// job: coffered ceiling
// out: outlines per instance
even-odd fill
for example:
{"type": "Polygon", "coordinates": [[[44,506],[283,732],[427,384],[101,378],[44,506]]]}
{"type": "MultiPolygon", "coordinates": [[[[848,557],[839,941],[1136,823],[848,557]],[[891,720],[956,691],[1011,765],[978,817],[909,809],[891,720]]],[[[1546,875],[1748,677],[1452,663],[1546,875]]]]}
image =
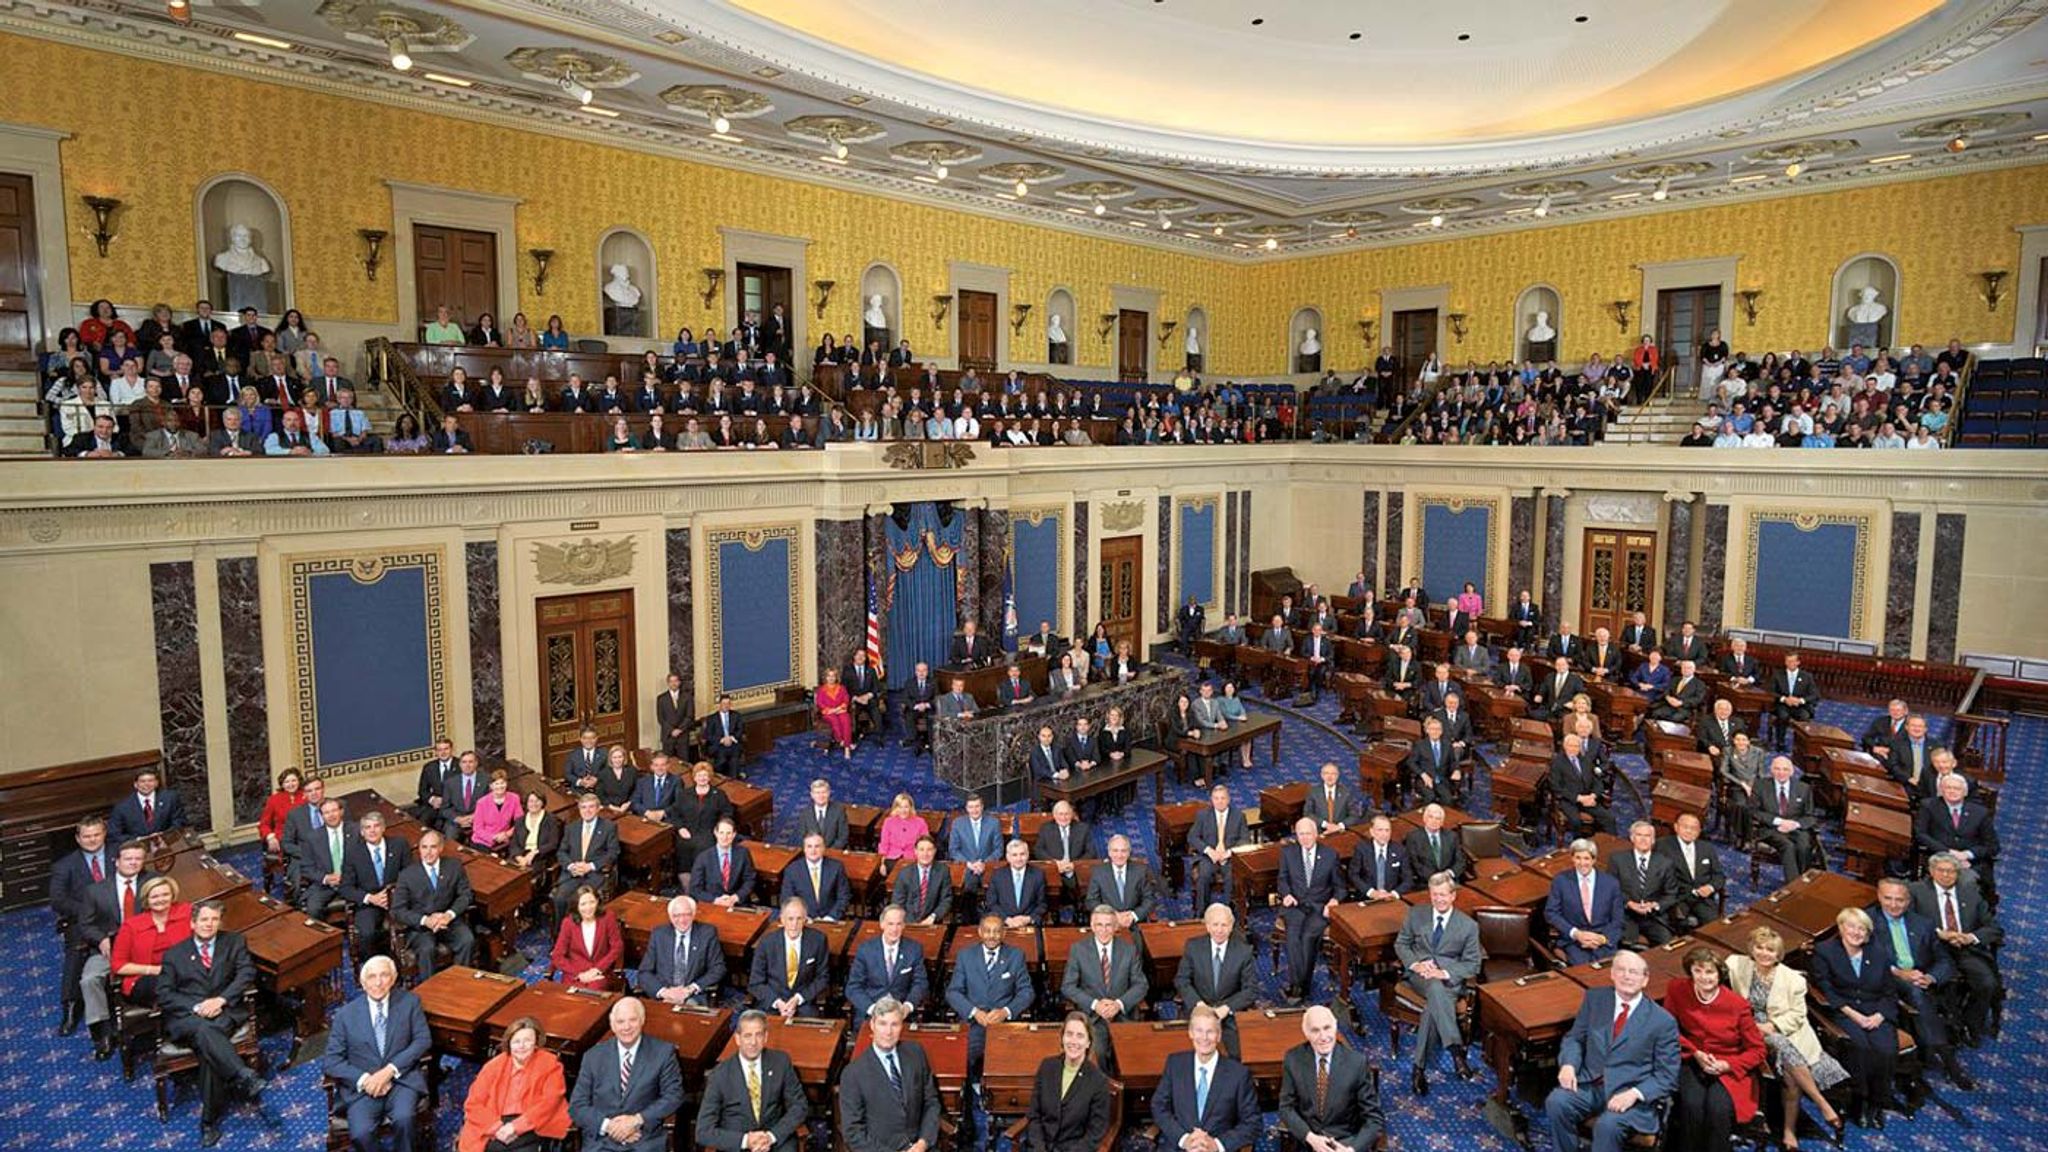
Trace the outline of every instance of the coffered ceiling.
{"type": "Polygon", "coordinates": [[[2048,0],[1444,0],[1404,6],[1316,0],[716,0],[193,0],[182,21],[164,0],[0,0],[1,28],[699,159],[1244,260],[1510,229],[2048,157],[2048,0]]]}

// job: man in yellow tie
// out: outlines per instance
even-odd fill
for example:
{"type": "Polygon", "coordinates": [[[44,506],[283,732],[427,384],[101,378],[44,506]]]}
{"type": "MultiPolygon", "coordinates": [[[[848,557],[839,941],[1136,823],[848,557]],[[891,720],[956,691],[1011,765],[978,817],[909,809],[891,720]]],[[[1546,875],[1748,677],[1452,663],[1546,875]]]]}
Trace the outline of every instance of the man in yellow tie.
{"type": "Polygon", "coordinates": [[[801,898],[791,897],[782,903],[780,919],[782,933],[763,941],[754,952],[750,976],[750,990],[757,1006],[777,1012],[786,1021],[798,1016],[817,1017],[828,986],[827,944],[822,933],[808,927],[808,909],[801,898]]]}
{"type": "Polygon", "coordinates": [[[808,1119],[808,1101],[788,1054],[767,1047],[767,1014],[750,1009],[739,1016],[735,1034],[735,1054],[715,1067],[708,1076],[696,1121],[695,1135],[697,1146],[722,1152],[799,1152],[795,1133],[808,1119]]]}

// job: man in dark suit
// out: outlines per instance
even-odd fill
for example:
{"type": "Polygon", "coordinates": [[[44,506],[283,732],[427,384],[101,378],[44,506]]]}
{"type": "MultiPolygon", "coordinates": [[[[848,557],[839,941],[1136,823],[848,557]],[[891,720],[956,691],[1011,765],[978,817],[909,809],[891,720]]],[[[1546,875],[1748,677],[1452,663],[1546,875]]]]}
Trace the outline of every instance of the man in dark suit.
{"type": "Polygon", "coordinates": [[[1571,965],[1585,963],[1614,955],[1625,930],[1624,908],[1619,887],[1613,876],[1597,869],[1597,845],[1591,839],[1578,839],[1570,844],[1573,867],[1554,878],[1545,905],[1544,917],[1571,965]]]}
{"type": "Polygon", "coordinates": [[[1817,858],[1816,819],[1814,814],[1811,791],[1805,783],[1793,779],[1793,763],[1787,756],[1779,755],[1770,760],[1770,781],[1759,781],[1751,797],[1751,820],[1760,840],[1776,849],[1783,867],[1785,883],[1790,883],[1815,863],[1817,858]]]}
{"type": "Polygon", "coordinates": [[[1312,703],[1316,700],[1327,683],[1329,672],[1335,665],[1335,650],[1333,642],[1321,624],[1312,624],[1308,634],[1301,643],[1299,657],[1308,662],[1308,685],[1312,703]]]}
{"type": "Polygon", "coordinates": [[[847,1063],[839,1083],[841,1136],[849,1152],[904,1152],[908,1149],[930,1150],[936,1146],[942,1104],[929,1059],[919,1045],[901,1040],[906,1013],[902,1004],[887,998],[876,1003],[868,1016],[873,1035],[869,1050],[847,1063]]]}
{"type": "Polygon", "coordinates": [[[240,323],[228,332],[228,348],[246,364],[250,361],[251,353],[262,348],[262,337],[271,334],[270,330],[261,325],[258,310],[252,307],[243,307],[239,313],[240,323]]]}
{"type": "Polygon", "coordinates": [[[197,1052],[200,1060],[200,1146],[215,1147],[223,1136],[219,1125],[233,1093],[259,1101],[264,1088],[263,1080],[240,1060],[234,1038],[250,1020],[245,996],[255,983],[256,969],[241,935],[221,930],[222,905],[209,899],[191,906],[191,937],[172,946],[163,958],[156,990],[165,1036],[197,1052]]]}
{"type": "MultiPolygon", "coordinates": [[[[1034,991],[1022,950],[1004,942],[1005,921],[992,911],[981,918],[977,930],[979,947],[966,949],[956,958],[945,994],[946,1002],[957,1018],[969,1024],[969,1079],[979,1079],[987,1026],[1011,1020],[1021,1020],[1033,1003],[1034,991]]],[[[1006,879],[999,874],[991,881],[992,887],[1001,885],[1006,879]]]]}
{"type": "Polygon", "coordinates": [[[1095,906],[1089,915],[1089,936],[1074,944],[1067,957],[1061,981],[1061,998],[1070,1006],[1088,1017],[1099,1062],[1113,1075],[1115,1068],[1115,1057],[1108,1025],[1113,1021],[1130,1018],[1145,1001],[1150,991],[1144,965],[1133,941],[1119,934],[1115,911],[1106,905],[1095,906]]]}
{"type": "Polygon", "coordinates": [[[1259,992],[1252,944],[1235,934],[1235,914],[1226,903],[1208,904],[1203,916],[1207,935],[1188,940],[1176,973],[1175,986],[1183,1016],[1205,1007],[1221,1019],[1221,1047],[1236,1059],[1239,1053],[1236,1015],[1256,1005],[1259,992]]]}
{"type": "Polygon", "coordinates": [[[1705,683],[1696,677],[1694,663],[1689,660],[1679,661],[1677,674],[1662,695],[1652,700],[1648,713],[1650,719],[1692,725],[1697,721],[1700,707],[1706,702],[1707,691],[1705,683]]]}
{"type": "Polygon", "coordinates": [[[856,736],[860,735],[860,722],[864,717],[867,730],[880,735],[886,726],[886,689],[865,648],[854,651],[851,663],[842,670],[841,679],[849,694],[856,723],[856,736]]]}
{"type": "Polygon", "coordinates": [[[323,822],[320,812],[325,798],[325,780],[309,774],[302,783],[298,803],[288,810],[283,821],[283,829],[280,839],[280,851],[283,856],[288,876],[296,876],[298,858],[306,851],[306,847],[317,834],[323,822]]]}
{"type": "Polygon", "coordinates": [[[814,831],[804,837],[801,854],[785,866],[780,878],[780,894],[785,901],[792,897],[801,899],[806,909],[815,911],[816,918],[831,921],[843,919],[852,896],[844,863],[825,854],[824,838],[814,831]]]}
{"type": "Polygon", "coordinates": [[[1818,685],[1810,675],[1801,670],[1797,651],[1786,654],[1784,669],[1771,675],[1769,690],[1773,698],[1773,711],[1776,722],[1775,733],[1778,748],[1782,750],[1790,746],[1791,723],[1812,720],[1820,697],[1818,685]]]}
{"type": "Polygon", "coordinates": [[[1541,607],[1534,603],[1528,590],[1523,590],[1509,610],[1508,618],[1515,628],[1513,644],[1519,647],[1527,647],[1539,632],[1541,624],[1541,607]]]}
{"type": "Polygon", "coordinates": [[[573,908],[575,889],[588,885],[602,894],[610,880],[620,854],[620,844],[616,823],[600,816],[601,803],[594,794],[586,792],[579,796],[576,815],[563,829],[556,855],[560,877],[554,896],[555,907],[564,909],[573,908]]]}
{"type": "Polygon", "coordinates": [[[452,741],[443,736],[434,742],[435,757],[422,765],[419,775],[415,801],[411,808],[414,817],[423,823],[431,826],[438,824],[438,813],[446,804],[444,787],[446,780],[459,770],[452,741]]]}
{"type": "Polygon", "coordinates": [[[1717,776],[1721,775],[1732,747],[1735,734],[1746,731],[1742,721],[1734,716],[1732,701],[1725,697],[1714,700],[1711,716],[1702,721],[1696,734],[1699,749],[1708,755],[1717,776]]]}
{"type": "Polygon", "coordinates": [[[936,841],[929,835],[921,835],[914,846],[913,859],[897,868],[891,889],[891,898],[895,905],[900,906],[912,922],[930,925],[944,924],[950,921],[953,899],[953,889],[950,868],[937,862],[936,841]]]}
{"type": "Polygon", "coordinates": [[[1071,802],[1060,800],[1053,805],[1052,820],[1040,827],[1033,853],[1034,859],[1051,861],[1056,865],[1063,889],[1071,896],[1079,896],[1075,863],[1085,859],[1098,859],[1092,828],[1084,821],[1077,819],[1071,802]]]}
{"type": "Polygon", "coordinates": [[[1470,862],[1455,831],[1444,827],[1446,815],[1443,805],[1431,803],[1422,808],[1421,826],[1410,832],[1402,843],[1413,870],[1411,883],[1419,887],[1432,875],[1441,871],[1449,871],[1455,876],[1462,876],[1468,871],[1470,862]]]}
{"type": "Polygon", "coordinates": [[[1691,621],[1684,621],[1681,626],[1681,631],[1678,637],[1668,640],[1666,647],[1670,658],[1675,661],[1692,661],[1696,668],[1703,667],[1710,656],[1705,640],[1696,634],[1696,625],[1691,621]]]}
{"type": "Polygon", "coordinates": [[[1403,979],[1423,997],[1425,1007],[1418,1030],[1413,1089],[1418,1098],[1428,1094],[1427,1070],[1437,1046],[1451,1050],[1455,1073],[1461,1081],[1473,1079],[1457,1017],[1457,1002],[1465,987],[1478,979],[1484,962],[1476,921],[1455,906],[1458,883],[1454,874],[1439,870],[1427,879],[1428,904],[1411,907],[1395,939],[1395,953],[1404,970],[1403,979]]]}
{"type": "Polygon", "coordinates": [[[1915,1010],[1909,1018],[1912,1031],[1940,1065],[1951,1083],[1966,1091],[1977,1087],[1959,1063],[1949,1029],[1947,1000],[1957,973],[1948,946],[1938,939],[1935,922],[1913,910],[1911,889],[1905,880],[1887,876],[1878,882],[1878,901],[1865,910],[1873,925],[1873,935],[1882,938],[1888,947],[1890,969],[1900,1001],[1915,1010]]]}
{"type": "Polygon", "coordinates": [[[453,964],[464,966],[471,964],[475,940],[466,918],[473,901],[472,888],[459,858],[443,857],[443,835],[432,830],[421,834],[417,860],[398,874],[391,915],[407,929],[407,942],[415,955],[418,979],[425,980],[434,974],[437,943],[450,949],[453,964]]]}
{"type": "Polygon", "coordinates": [[[107,835],[117,843],[180,830],[186,825],[180,799],[176,791],[160,787],[162,777],[158,769],[152,766],[140,770],[135,774],[133,791],[114,805],[107,821],[107,835]]]}
{"type": "Polygon", "coordinates": [[[1152,1116],[1160,1131],[1159,1148],[1184,1152],[1235,1152],[1250,1147],[1259,1135],[1262,1119],[1251,1073],[1245,1065],[1219,1051],[1220,1028],[1214,1012],[1201,1006],[1190,1012],[1188,1031],[1192,1050],[1169,1054],[1159,1085],[1152,1099],[1152,1116]]]}
{"type": "Polygon", "coordinates": [[[73,836],[79,849],[60,858],[51,875],[48,900],[66,940],[60,979],[60,1036],[73,1035],[82,1016],[83,1005],[78,984],[88,955],[98,942],[86,943],[85,929],[90,910],[88,897],[93,885],[103,883],[115,872],[114,853],[108,850],[106,821],[100,816],[89,816],[79,821],[73,836]]]}
{"type": "Polygon", "coordinates": [[[415,1129],[418,1102],[429,1090],[426,1069],[433,1042],[420,1001],[412,992],[397,986],[397,968],[389,957],[377,954],[364,963],[358,976],[364,995],[344,1005],[334,1016],[322,1062],[322,1076],[336,1084],[337,1101],[349,1124],[351,1147],[357,1152],[376,1152],[379,1122],[388,1119],[393,1131],[392,1152],[411,1152],[419,1135],[415,1129]]]}
{"type": "Polygon", "coordinates": [[[392,888],[412,859],[410,846],[400,837],[386,835],[383,812],[371,809],[360,819],[358,835],[345,846],[338,894],[354,908],[355,939],[371,954],[380,955],[389,952],[387,924],[394,897],[392,888]]]}
{"type": "Polygon", "coordinates": [[[1553,671],[1534,680],[1530,695],[1530,714],[1535,717],[1553,721],[1569,710],[1571,699],[1585,691],[1584,681],[1571,668],[1571,658],[1559,656],[1553,660],[1553,671]]]}
{"type": "MultiPolygon", "coordinates": [[[[606,767],[607,755],[599,745],[599,733],[593,726],[585,725],[579,731],[578,744],[565,754],[561,769],[560,777],[571,792],[585,792],[596,788],[601,771],[606,767]]],[[[664,742],[666,739],[666,725],[664,724],[664,742]]],[[[668,698],[665,693],[659,700],[668,698]]]]}
{"type": "Polygon", "coordinates": [[[488,780],[479,772],[479,758],[473,750],[465,750],[458,758],[457,771],[444,781],[443,790],[444,803],[438,814],[440,830],[446,835],[460,839],[465,838],[473,821],[475,807],[488,790],[488,780]]]}
{"type": "Polygon", "coordinates": [[[973,667],[989,663],[995,659],[995,646],[986,638],[979,635],[975,621],[969,620],[962,625],[961,633],[951,640],[949,661],[952,665],[962,667],[973,667]]]}
{"type": "Polygon", "coordinates": [[[1549,781],[1554,800],[1565,818],[1567,833],[1575,835],[1589,828],[1612,833],[1615,829],[1615,821],[1597,764],[1585,754],[1584,741],[1576,732],[1564,735],[1561,751],[1553,759],[1549,773],[1549,781]]]}
{"type": "Polygon", "coordinates": [[[1412,747],[1405,766],[1411,786],[1421,802],[1451,805],[1458,803],[1463,774],[1457,763],[1451,744],[1445,737],[1443,722],[1434,714],[1424,718],[1422,738],[1412,747]]]}
{"type": "Polygon", "coordinates": [[[240,408],[222,408],[219,413],[220,425],[206,437],[205,454],[209,457],[237,457],[262,455],[264,451],[264,438],[245,427],[240,408]]]}
{"type": "Polygon", "coordinates": [[[1301,1021],[1306,1043],[1289,1050],[1283,1058],[1279,1114],[1282,1125],[1310,1152],[1372,1152],[1386,1130],[1374,1068],[1362,1054],[1339,1041],[1336,1017],[1328,1008],[1318,1004],[1308,1009],[1301,1021]]]}
{"type": "Polygon", "coordinates": [[[1563,621],[1558,624],[1558,630],[1545,648],[1545,656],[1553,660],[1562,657],[1570,660],[1577,664],[1583,662],[1585,646],[1581,638],[1574,634],[1571,622],[1563,621]]]}
{"type": "Polygon", "coordinates": [[[1915,820],[1915,842],[1927,852],[1948,852],[1966,869],[1974,875],[1981,889],[1995,897],[1994,867],[2000,850],[1994,820],[1984,806],[1967,801],[1969,781],[1954,768],[1953,754],[1939,749],[1935,757],[1936,766],[1947,770],[1939,777],[1938,800],[1921,805],[1915,820]]]}
{"type": "Polygon", "coordinates": [[[1008,666],[1005,678],[997,684],[997,698],[998,706],[1005,709],[1021,707],[1031,703],[1037,698],[1029,683],[1023,679],[1021,666],[1014,663],[1008,666]]]}
{"type": "Polygon", "coordinates": [[[697,902],[686,894],[670,898],[667,907],[668,923],[656,927],[633,975],[633,983],[641,995],[650,996],[664,1004],[686,1004],[704,1007],[721,988],[728,973],[715,928],[695,922],[697,902]]]}
{"type": "Polygon", "coordinates": [[[1304,816],[1295,823],[1295,843],[1282,848],[1278,887],[1282,905],[1280,916],[1288,928],[1286,943],[1288,958],[1287,994],[1290,1000],[1306,996],[1312,991],[1313,974],[1327,927],[1327,915],[1345,895],[1338,852],[1320,844],[1315,822],[1304,816]]]}
{"type": "Polygon", "coordinates": [[[1686,812],[1673,821],[1673,834],[1658,841],[1654,853],[1670,865],[1675,890],[1668,909],[1673,932],[1685,934],[1717,916],[1721,898],[1727,888],[1727,878],[1715,848],[1701,837],[1701,822],[1697,816],[1686,812]]]}
{"type": "Polygon", "coordinates": [[[903,699],[901,705],[906,747],[912,747],[919,755],[930,748],[931,724],[936,715],[936,706],[939,692],[936,680],[931,675],[928,664],[919,661],[914,668],[912,678],[902,687],[903,699]]]}
{"type": "Polygon", "coordinates": [[[1628,626],[1623,629],[1622,643],[1630,652],[1641,655],[1657,647],[1657,636],[1656,629],[1647,623],[1646,614],[1642,612],[1635,612],[1628,626]]]}
{"type": "Polygon", "coordinates": [[[807,906],[801,898],[785,895],[780,910],[781,931],[760,939],[754,947],[748,986],[756,1007],[778,1013],[785,1022],[798,1016],[819,1017],[829,984],[830,956],[824,934],[809,926],[807,906]]]}
{"type": "Polygon", "coordinates": [[[1446,625],[1445,630],[1454,641],[1477,628],[1478,619],[1475,614],[1465,612],[1457,608],[1454,601],[1446,604],[1446,625]]]}
{"type": "Polygon", "coordinates": [[[732,708],[732,697],[728,694],[720,694],[714,713],[704,719],[700,740],[719,776],[744,779],[744,718],[732,708]]]}
{"type": "Polygon", "coordinates": [[[1579,1132],[1581,1125],[1594,1116],[1592,1152],[1620,1152],[1628,1133],[1651,1133],[1657,1131],[1655,1105],[1675,1093],[1681,1060],[1678,1027],[1669,1013],[1642,992],[1649,976],[1645,961],[1632,951],[1617,954],[1610,972],[1612,986],[1589,989],[1559,1053],[1558,1085],[1544,1102],[1553,1148],[1561,1152],[1587,1152],[1579,1132]]]}
{"type": "Polygon", "coordinates": [[[324,798],[319,809],[321,823],[302,843],[293,864],[293,883],[299,894],[299,907],[312,919],[322,919],[329,904],[340,895],[343,868],[348,848],[356,838],[354,830],[346,827],[342,802],[335,798],[324,798]]]}
{"type": "Polygon", "coordinates": [[[1331,836],[1362,820],[1370,809],[1355,789],[1341,779],[1342,773],[1334,762],[1326,762],[1319,768],[1319,784],[1310,787],[1306,797],[1305,815],[1316,821],[1320,836],[1331,836]]]}
{"type": "Polygon", "coordinates": [[[1005,866],[990,870],[984,878],[983,910],[996,914],[1006,928],[1024,927],[1041,923],[1047,912],[1047,895],[1043,874],[1030,863],[1031,849],[1020,839],[1011,839],[1005,848],[1005,866]]]}
{"type": "Polygon", "coordinates": [[[1357,846],[1350,861],[1348,881],[1350,892],[1367,901],[1386,901],[1400,899],[1420,878],[1410,879],[1413,871],[1406,848],[1392,841],[1392,826],[1389,816],[1376,813],[1369,821],[1367,838],[1357,846]]]}
{"type": "Polygon", "coordinates": [[[1965,882],[1960,863],[1947,852],[1936,852],[1927,863],[1927,878],[1913,885],[1913,911],[1931,922],[1967,988],[1959,1018],[1967,1041],[1972,1047],[1995,1034],[1996,1008],[2003,996],[1996,955],[2003,942],[2003,928],[1975,884],[1965,882]]]}
{"type": "Polygon", "coordinates": [[[809,1117],[807,1093],[787,1053],[767,1047],[767,1016],[752,1008],[739,1015],[734,1034],[735,1055],[720,1062],[707,1076],[695,1123],[696,1146],[723,1152],[798,1152],[797,1132],[809,1117]]]}
{"type": "Polygon", "coordinates": [[[1618,681],[1621,671],[1621,648],[1613,642],[1607,627],[1597,627],[1591,643],[1586,650],[1583,665],[1587,676],[1600,680],[1618,681]]]}
{"type": "Polygon", "coordinates": [[[1086,715],[1076,717],[1074,730],[1063,739],[1061,750],[1071,770],[1085,774],[1100,766],[1104,759],[1100,739],[1093,730],[1091,721],[1086,715]]]}
{"type": "Polygon", "coordinates": [[[986,814],[984,801],[978,795],[970,794],[964,801],[964,813],[952,819],[949,826],[947,855],[950,860],[962,862],[966,868],[962,885],[962,892],[971,893],[978,891],[990,866],[1004,858],[1004,841],[997,819],[986,814]]]}
{"type": "Polygon", "coordinates": [[[1936,795],[1937,773],[1933,760],[1935,746],[1928,736],[1925,716],[1913,715],[1906,720],[1902,731],[1888,742],[1883,759],[1888,775],[1905,789],[1909,803],[1916,809],[1927,799],[1936,795]]]}
{"type": "Polygon", "coordinates": [[[1629,828],[1630,849],[1616,852],[1609,860],[1609,869],[1620,887],[1624,909],[1623,945],[1634,946],[1643,941],[1653,945],[1665,943],[1674,935],[1670,923],[1670,912],[1681,891],[1668,861],[1656,853],[1656,826],[1648,820],[1636,820],[1629,828]]]}
{"type": "Polygon", "coordinates": [[[1107,860],[1094,867],[1081,906],[1089,908],[1107,907],[1114,913],[1115,925],[1119,930],[1135,930],[1138,925],[1152,917],[1156,902],[1154,878],[1145,862],[1132,860],[1130,840],[1122,835],[1114,835],[1107,844],[1107,860]]]}
{"type": "Polygon", "coordinates": [[[1746,640],[1738,637],[1731,640],[1728,652],[1721,657],[1718,665],[1730,686],[1736,687],[1756,685],[1763,677],[1761,666],[1755,658],[1747,653],[1746,640]]]}
{"type": "Polygon", "coordinates": [[[1229,863],[1230,851],[1251,842],[1244,813],[1232,804],[1227,785],[1217,784],[1210,791],[1211,808],[1197,815],[1189,834],[1189,844],[1192,854],[1192,891],[1194,907],[1205,907],[1211,887],[1219,889],[1219,898],[1227,904],[1232,900],[1234,883],[1229,863]]]}
{"type": "Polygon", "coordinates": [[[1511,646],[1503,655],[1503,661],[1491,675],[1496,686],[1523,701],[1529,701],[1534,689],[1534,675],[1529,664],[1523,658],[1523,648],[1511,646]]]}
{"type": "Polygon", "coordinates": [[[1176,631],[1181,652],[1185,655],[1192,652],[1192,642],[1205,634],[1205,609],[1194,596],[1189,596],[1186,603],[1176,615],[1176,631]]]}
{"type": "Polygon", "coordinates": [[[686,888],[689,894],[698,900],[730,908],[751,901],[756,879],[756,870],[748,848],[736,843],[736,827],[729,817],[721,817],[714,828],[715,847],[699,851],[691,867],[686,888]]]}
{"type": "Polygon", "coordinates": [[[195,306],[196,316],[178,325],[175,346],[178,350],[196,359],[203,350],[210,346],[212,332],[217,329],[225,331],[225,327],[220,319],[214,316],[211,301],[200,299],[195,306]]]}
{"type": "Polygon", "coordinates": [[[1412,702],[1421,670],[1419,664],[1412,657],[1412,644],[1397,635],[1388,639],[1389,654],[1385,662],[1382,684],[1385,689],[1405,701],[1412,702]]]}
{"type": "Polygon", "coordinates": [[[908,913],[901,905],[892,903],[884,908],[879,919],[880,935],[863,941],[853,957],[846,981],[846,996],[856,1022],[865,1020],[872,1005],[886,997],[897,999],[912,1015],[922,1010],[929,991],[926,958],[920,944],[903,933],[908,913]]]}
{"type": "Polygon", "coordinates": [[[132,841],[123,844],[113,853],[113,867],[104,880],[91,883],[82,898],[83,917],[70,925],[67,944],[83,954],[79,975],[73,986],[82,1005],[82,1017],[93,1035],[95,1060],[105,1060],[113,1054],[113,1036],[107,990],[113,941],[125,919],[143,910],[140,887],[155,875],[144,871],[149,851],[145,842],[132,841]]]}
{"type": "Polygon", "coordinates": [[[1864,751],[1882,760],[1886,759],[1896,738],[1904,734],[1906,722],[1910,715],[1909,705],[1902,699],[1894,698],[1888,701],[1886,712],[1874,718],[1861,737],[1859,745],[1864,751]]]}
{"type": "Polygon", "coordinates": [[[663,1040],[644,1034],[645,1008],[637,998],[624,997],[610,1007],[611,1035],[584,1054],[569,1102],[571,1120],[583,1135],[583,1147],[590,1152],[661,1152],[670,1145],[670,1135],[664,1125],[685,1104],[685,1090],[673,1047],[663,1040]]]}
{"type": "Polygon", "coordinates": [[[1465,708],[1462,691],[1453,691],[1446,698],[1444,705],[1433,712],[1432,716],[1443,725],[1443,739],[1449,743],[1454,761],[1461,766],[1467,764],[1473,755],[1477,743],[1471,711],[1465,708]]]}

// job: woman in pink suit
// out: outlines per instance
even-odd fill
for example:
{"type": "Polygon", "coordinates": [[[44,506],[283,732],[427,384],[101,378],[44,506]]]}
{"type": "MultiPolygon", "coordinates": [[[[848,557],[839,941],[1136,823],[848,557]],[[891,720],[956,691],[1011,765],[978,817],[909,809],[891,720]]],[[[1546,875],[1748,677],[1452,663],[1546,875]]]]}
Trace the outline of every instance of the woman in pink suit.
{"type": "Polygon", "coordinates": [[[1456,606],[1462,612],[1476,619],[1483,609],[1483,599],[1472,582],[1464,582],[1463,589],[1455,599],[1456,606]]]}
{"type": "Polygon", "coordinates": [[[890,811],[880,825],[878,852],[887,862],[908,859],[913,855],[918,838],[930,834],[930,826],[924,818],[916,813],[913,799],[906,793],[899,793],[894,798],[890,811]]]}
{"type": "Polygon", "coordinates": [[[518,796],[509,793],[509,776],[503,768],[491,771],[489,792],[476,803],[471,828],[472,845],[480,850],[496,852],[510,844],[516,826],[524,815],[523,806],[518,796]]]}
{"type": "Polygon", "coordinates": [[[605,992],[612,989],[611,971],[620,967],[623,957],[623,942],[620,927],[613,913],[602,909],[595,889],[587,885],[576,889],[573,912],[563,918],[550,961],[565,980],[577,986],[605,992]]]}
{"type": "Polygon", "coordinates": [[[829,668],[824,671],[824,680],[817,690],[815,698],[818,711],[829,730],[833,741],[841,747],[845,758],[850,760],[852,743],[852,721],[849,692],[840,681],[838,670],[829,668]]]}

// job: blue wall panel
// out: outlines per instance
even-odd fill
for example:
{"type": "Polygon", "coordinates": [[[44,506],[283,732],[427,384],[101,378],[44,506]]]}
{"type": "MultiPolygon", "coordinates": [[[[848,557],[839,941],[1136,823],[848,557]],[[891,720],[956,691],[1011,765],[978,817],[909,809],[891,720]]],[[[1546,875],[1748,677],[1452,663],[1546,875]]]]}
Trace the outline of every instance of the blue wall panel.
{"type": "Polygon", "coordinates": [[[1852,637],[1859,530],[1852,524],[1820,524],[1805,532],[1796,524],[1781,520],[1763,520],[1757,526],[1753,624],[1755,628],[1834,637],[1852,637]]]}
{"type": "Polygon", "coordinates": [[[1492,535],[1492,506],[1465,505],[1458,511],[1447,504],[1426,502],[1422,504],[1422,585],[1437,602],[1454,597],[1469,580],[1484,594],[1488,584],[1492,535]]]}
{"type": "Polygon", "coordinates": [[[1064,525],[1058,516],[1046,516],[1036,525],[1013,515],[1012,581],[1019,634],[1035,633],[1039,620],[1050,620],[1058,628],[1059,561],[1064,525]]]}
{"type": "Polygon", "coordinates": [[[717,544],[718,575],[714,616],[719,640],[720,682],[724,691],[735,693],[788,683],[795,678],[791,639],[794,629],[793,540],[787,536],[766,538],[754,550],[740,540],[724,540],[717,544]]]}
{"type": "Polygon", "coordinates": [[[332,572],[310,575],[306,582],[318,756],[321,765],[341,764],[430,746],[435,736],[426,569],[419,567],[387,567],[374,583],[361,583],[352,573],[332,572]]]}
{"type": "Polygon", "coordinates": [[[1217,506],[1213,501],[1205,504],[1183,504],[1179,506],[1180,589],[1173,606],[1176,611],[1191,597],[1206,606],[1216,600],[1215,575],[1215,539],[1217,527],[1217,506]]]}

